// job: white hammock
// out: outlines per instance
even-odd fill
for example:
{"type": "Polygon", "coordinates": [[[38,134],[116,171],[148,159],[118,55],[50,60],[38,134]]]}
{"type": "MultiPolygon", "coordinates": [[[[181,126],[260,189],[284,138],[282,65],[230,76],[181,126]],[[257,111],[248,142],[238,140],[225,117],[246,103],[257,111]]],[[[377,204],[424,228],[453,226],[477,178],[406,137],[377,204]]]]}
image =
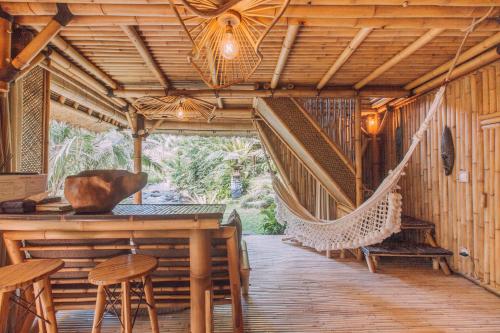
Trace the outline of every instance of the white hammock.
{"type": "Polygon", "coordinates": [[[286,224],[285,234],[296,239],[306,246],[312,247],[319,251],[356,248],[381,242],[392,234],[400,231],[402,200],[401,194],[397,193],[399,180],[404,173],[404,169],[422,138],[438,108],[443,98],[446,86],[444,84],[437,92],[426,117],[418,130],[414,135],[410,147],[401,161],[389,174],[370,198],[350,213],[336,220],[330,221],[315,218],[291,196],[281,182],[276,179],[274,184],[277,200],[277,219],[279,223],[286,224]]]}

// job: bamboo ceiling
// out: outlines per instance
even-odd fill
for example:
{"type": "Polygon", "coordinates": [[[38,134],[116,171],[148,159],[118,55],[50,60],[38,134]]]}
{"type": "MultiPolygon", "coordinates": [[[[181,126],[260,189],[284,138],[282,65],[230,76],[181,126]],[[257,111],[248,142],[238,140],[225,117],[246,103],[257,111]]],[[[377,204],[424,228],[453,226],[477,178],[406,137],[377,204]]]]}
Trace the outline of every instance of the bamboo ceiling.
{"type": "MultiPolygon", "coordinates": [[[[479,44],[480,51],[471,53],[476,56],[500,43],[500,6],[497,0],[420,0],[410,1],[388,0],[382,5],[374,5],[374,0],[291,0],[289,7],[261,44],[262,61],[247,83],[229,88],[231,92],[210,92],[198,73],[186,60],[192,45],[167,0],[50,0],[30,2],[15,0],[1,2],[1,9],[14,17],[14,23],[38,30],[42,29],[56,13],[56,2],[69,3],[69,9],[75,16],[59,34],[61,38],[52,41],[57,50],[68,61],[83,70],[105,90],[115,90],[115,96],[126,98],[131,102],[142,94],[160,96],[183,89],[204,91],[194,95],[215,104],[221,109],[251,109],[254,95],[250,91],[274,88],[276,92],[267,91],[272,95],[284,88],[312,96],[333,89],[340,89],[347,94],[355,88],[366,90],[365,97],[384,97],[385,88],[394,88],[401,95],[417,79],[452,59],[463,37],[463,31],[471,22],[487,13],[491,6],[495,6],[489,18],[482,23],[466,42],[465,51],[479,44]],[[371,95],[368,91],[376,86],[381,93],[371,95]],[[78,52],[87,64],[74,58],[78,52]],[[131,91],[137,88],[135,96],[131,91]]],[[[181,15],[193,15],[178,1],[174,1],[181,15]]],[[[124,104],[107,99],[110,106],[120,109],[124,104]]],[[[271,17],[276,14],[272,8],[262,14],[271,17]]],[[[267,4],[276,5],[283,2],[271,0],[267,4]]],[[[194,18],[188,24],[195,24],[198,19],[194,18]]]]}

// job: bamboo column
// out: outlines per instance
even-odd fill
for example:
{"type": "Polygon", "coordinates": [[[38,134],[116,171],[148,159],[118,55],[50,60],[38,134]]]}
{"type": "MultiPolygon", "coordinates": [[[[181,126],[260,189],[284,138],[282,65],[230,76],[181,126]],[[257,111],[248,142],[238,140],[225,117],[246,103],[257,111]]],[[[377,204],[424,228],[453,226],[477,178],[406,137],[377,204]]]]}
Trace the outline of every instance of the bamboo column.
{"type": "Polygon", "coordinates": [[[359,206],[363,201],[363,194],[362,171],[363,173],[362,164],[362,159],[361,124],[361,101],[359,96],[357,95],[355,105],[355,118],[354,116],[355,124],[354,128],[355,134],[355,175],[356,197],[356,205],[359,206]]]}
{"type": "MultiPolygon", "coordinates": [[[[138,173],[142,172],[142,144],[145,132],[144,131],[144,122],[145,124],[144,117],[141,115],[137,114],[135,118],[136,123],[135,125],[136,131],[133,136],[134,146],[134,173],[138,173]]],[[[142,191],[139,191],[134,194],[134,204],[142,204],[142,191]]]]}
{"type": "MultiPolygon", "coordinates": [[[[144,138],[145,131],[144,130],[144,125],[145,121],[143,115],[137,114],[135,118],[135,125],[136,131],[133,135],[134,139],[134,173],[138,173],[142,172],[142,141],[144,138]]],[[[138,192],[134,194],[134,203],[138,205],[142,204],[142,191],[138,191],[138,192]]]]}
{"type": "Polygon", "coordinates": [[[205,295],[206,291],[211,289],[211,276],[210,272],[211,268],[211,257],[210,253],[211,243],[211,235],[209,230],[195,229],[190,231],[190,243],[189,247],[190,255],[190,285],[191,307],[191,328],[190,332],[195,333],[206,333],[205,308],[205,295]]]}
{"type": "MultiPolygon", "coordinates": [[[[8,125],[9,124],[8,111],[8,97],[7,93],[8,89],[8,83],[0,81],[0,172],[7,172],[11,171],[10,166],[12,165],[8,161],[10,157],[8,125]]],[[[11,50],[11,34],[13,17],[0,10],[0,73],[10,64],[11,50]]],[[[1,266],[4,262],[5,255],[4,254],[3,246],[0,246],[0,264],[1,266]]]]}
{"type": "Polygon", "coordinates": [[[372,164],[372,186],[373,188],[377,188],[379,184],[380,180],[380,146],[378,140],[378,135],[376,134],[372,134],[371,146],[372,164]]]}
{"type": "Polygon", "coordinates": [[[43,138],[42,159],[43,157],[42,166],[42,173],[49,173],[49,138],[50,116],[50,110],[51,100],[50,96],[51,92],[50,88],[51,84],[50,85],[51,79],[51,73],[48,71],[44,71],[44,96],[43,125],[43,138]]]}

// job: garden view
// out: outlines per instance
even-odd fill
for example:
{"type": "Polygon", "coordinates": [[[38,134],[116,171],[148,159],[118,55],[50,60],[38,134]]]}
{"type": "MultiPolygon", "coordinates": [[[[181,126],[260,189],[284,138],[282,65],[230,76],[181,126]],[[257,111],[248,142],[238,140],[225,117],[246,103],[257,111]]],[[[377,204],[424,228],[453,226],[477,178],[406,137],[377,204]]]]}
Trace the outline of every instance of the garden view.
{"type": "MultiPolygon", "coordinates": [[[[236,209],[241,216],[244,232],[252,234],[277,234],[283,231],[281,226],[276,222],[274,198],[268,161],[258,139],[254,137],[224,137],[180,136],[161,134],[152,134],[145,139],[143,146],[143,170],[149,174],[148,184],[143,191],[144,204],[161,203],[223,203],[227,205],[226,214],[236,209]]],[[[131,171],[133,163],[133,142],[130,132],[113,130],[101,133],[95,133],[52,120],[50,130],[50,163],[49,188],[54,194],[63,195],[65,177],[90,169],[125,169],[131,171]]]]}

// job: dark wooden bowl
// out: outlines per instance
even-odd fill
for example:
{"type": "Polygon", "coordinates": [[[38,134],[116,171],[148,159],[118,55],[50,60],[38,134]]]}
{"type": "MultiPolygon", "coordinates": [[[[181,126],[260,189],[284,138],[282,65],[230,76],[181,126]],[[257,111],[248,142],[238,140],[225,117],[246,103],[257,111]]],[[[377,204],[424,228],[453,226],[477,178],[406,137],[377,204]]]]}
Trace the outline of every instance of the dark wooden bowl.
{"type": "Polygon", "coordinates": [[[67,177],[65,181],[65,197],[77,213],[101,213],[110,212],[119,202],[140,190],[146,185],[148,176],[146,173],[135,174],[124,170],[87,170],[76,175],[67,177]]]}

